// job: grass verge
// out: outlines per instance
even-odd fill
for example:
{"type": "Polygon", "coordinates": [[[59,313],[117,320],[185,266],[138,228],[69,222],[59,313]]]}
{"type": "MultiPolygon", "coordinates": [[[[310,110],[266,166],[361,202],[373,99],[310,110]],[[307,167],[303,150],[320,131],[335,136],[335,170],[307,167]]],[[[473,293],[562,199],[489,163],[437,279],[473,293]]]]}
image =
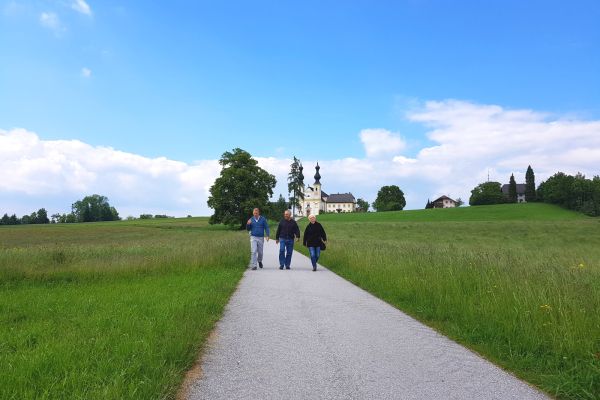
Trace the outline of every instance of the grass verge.
{"type": "Polygon", "coordinates": [[[96,224],[8,227],[0,229],[0,366],[0,399],[98,398],[109,399],[174,399],[186,371],[193,365],[204,341],[217,321],[243,273],[246,262],[246,235],[219,227],[209,226],[204,218],[175,220],[96,224]]]}
{"type": "Polygon", "coordinates": [[[600,262],[600,221],[544,204],[490,206],[453,210],[437,210],[339,215],[324,215],[319,218],[330,238],[328,249],[322,255],[321,262],[336,273],[468,347],[554,396],[564,399],[596,399],[600,397],[600,262]]]}

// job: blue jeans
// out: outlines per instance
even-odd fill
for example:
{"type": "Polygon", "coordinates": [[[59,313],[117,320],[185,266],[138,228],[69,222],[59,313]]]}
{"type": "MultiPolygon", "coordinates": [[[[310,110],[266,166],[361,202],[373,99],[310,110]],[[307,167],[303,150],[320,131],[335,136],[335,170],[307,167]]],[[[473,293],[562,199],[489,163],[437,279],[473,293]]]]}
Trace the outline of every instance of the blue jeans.
{"type": "Polygon", "coordinates": [[[284,266],[284,264],[286,268],[289,268],[291,264],[291,260],[293,252],[294,240],[292,239],[283,239],[279,238],[280,242],[279,261],[280,266],[284,266]]]}
{"type": "Polygon", "coordinates": [[[320,256],[321,248],[319,247],[310,247],[308,248],[309,250],[310,256],[313,268],[316,268],[318,260],[320,256]]]}

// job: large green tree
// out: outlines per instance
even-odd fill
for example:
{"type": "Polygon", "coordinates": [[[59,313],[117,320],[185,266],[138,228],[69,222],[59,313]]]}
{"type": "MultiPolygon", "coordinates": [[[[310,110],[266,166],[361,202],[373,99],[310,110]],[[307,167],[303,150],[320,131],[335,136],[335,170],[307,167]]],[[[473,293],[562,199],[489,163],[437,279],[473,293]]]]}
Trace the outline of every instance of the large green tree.
{"type": "Polygon", "coordinates": [[[484,182],[475,187],[471,192],[471,196],[469,200],[469,204],[473,206],[478,205],[483,205],[500,204],[505,202],[505,197],[501,190],[501,184],[498,182],[484,182]]]}
{"type": "Polygon", "coordinates": [[[72,204],[72,213],[78,222],[116,221],[120,219],[119,215],[116,209],[110,205],[108,198],[101,195],[95,194],[93,195],[87,196],[80,200],[72,204]]]}
{"type": "Polygon", "coordinates": [[[573,208],[571,191],[575,178],[562,172],[558,172],[544,182],[539,185],[537,196],[544,202],[555,204],[568,208],[573,208]]]}
{"type": "Polygon", "coordinates": [[[50,222],[48,218],[47,210],[44,208],[40,208],[42,209],[39,209],[36,215],[36,223],[39,224],[47,224],[50,222]]]}
{"type": "Polygon", "coordinates": [[[517,195],[517,189],[516,182],[513,174],[512,173],[509,181],[508,196],[508,202],[512,203],[516,203],[518,198],[517,195]]]}
{"type": "Polygon", "coordinates": [[[303,167],[300,160],[294,156],[292,164],[290,166],[290,171],[288,175],[288,190],[290,207],[292,208],[292,214],[295,215],[296,208],[300,208],[301,202],[304,198],[304,184],[303,167]]]}
{"type": "Polygon", "coordinates": [[[376,200],[373,204],[373,208],[375,208],[378,212],[383,211],[396,211],[401,210],[405,207],[406,203],[403,191],[399,187],[395,185],[391,185],[387,186],[383,186],[378,192],[376,200]]]}
{"type": "Polygon", "coordinates": [[[209,221],[212,224],[222,223],[231,226],[238,226],[243,229],[250,214],[255,207],[263,209],[268,205],[269,199],[273,194],[273,189],[277,183],[275,177],[259,167],[257,161],[247,152],[239,148],[235,148],[230,152],[224,152],[219,162],[222,167],[220,175],[210,189],[210,195],[207,202],[214,212],[209,221]]]}
{"type": "Polygon", "coordinates": [[[526,182],[525,193],[525,200],[528,202],[532,202],[536,201],[536,193],[535,176],[532,167],[529,165],[526,172],[525,178],[526,182]]]}

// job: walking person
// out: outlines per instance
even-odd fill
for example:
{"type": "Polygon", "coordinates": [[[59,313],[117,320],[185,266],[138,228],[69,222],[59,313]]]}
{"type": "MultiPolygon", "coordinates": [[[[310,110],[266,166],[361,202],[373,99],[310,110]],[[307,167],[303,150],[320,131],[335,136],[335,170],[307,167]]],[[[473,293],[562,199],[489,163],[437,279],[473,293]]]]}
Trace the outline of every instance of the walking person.
{"type": "Polygon", "coordinates": [[[250,264],[252,270],[257,270],[257,266],[263,269],[263,256],[264,238],[269,242],[270,229],[266,218],[260,215],[260,211],[259,208],[254,208],[253,215],[247,222],[246,228],[250,233],[251,257],[250,264]]]}
{"type": "Polygon", "coordinates": [[[303,242],[304,246],[308,247],[313,268],[313,272],[317,270],[317,263],[319,259],[321,250],[324,249],[327,241],[327,237],[324,229],[320,223],[316,221],[316,215],[309,215],[309,223],[306,228],[304,233],[303,242]]]}
{"type": "Polygon", "coordinates": [[[295,220],[291,218],[291,212],[287,209],[284,213],[284,218],[279,223],[276,233],[276,243],[280,245],[279,260],[280,269],[285,268],[289,270],[291,265],[291,261],[293,252],[294,240],[299,241],[300,237],[300,230],[295,220]]]}

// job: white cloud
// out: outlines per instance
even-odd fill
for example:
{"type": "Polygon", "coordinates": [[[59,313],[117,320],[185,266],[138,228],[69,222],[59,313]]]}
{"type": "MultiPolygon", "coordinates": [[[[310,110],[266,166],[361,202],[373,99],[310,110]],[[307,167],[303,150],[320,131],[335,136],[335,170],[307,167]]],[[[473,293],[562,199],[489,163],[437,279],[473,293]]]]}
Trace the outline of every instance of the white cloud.
{"type": "Polygon", "coordinates": [[[416,158],[417,162],[403,172],[405,176],[421,176],[431,182],[438,188],[437,193],[452,192],[468,199],[471,187],[487,178],[488,169],[492,180],[506,182],[513,171],[518,181],[524,181],[524,173],[530,163],[534,169],[538,183],[558,171],[569,173],[583,172],[588,175],[600,174],[600,121],[589,121],[570,119],[530,110],[511,110],[495,105],[483,105],[455,100],[427,102],[419,109],[408,114],[408,119],[423,124],[431,129],[427,135],[436,145],[421,149],[416,158]]]}
{"type": "Polygon", "coordinates": [[[368,157],[376,157],[388,154],[396,154],[404,149],[406,145],[404,141],[399,134],[383,129],[365,129],[360,132],[360,138],[365,148],[368,157]]]}
{"type": "MultiPolygon", "coordinates": [[[[406,115],[409,120],[430,127],[427,136],[433,144],[420,150],[412,157],[400,154],[404,146],[398,144],[394,152],[375,151],[371,141],[364,142],[366,157],[320,160],[323,190],[329,193],[352,191],[356,196],[372,201],[381,185],[396,184],[403,189],[407,198],[407,208],[423,208],[427,199],[443,194],[468,200],[472,188],[487,178],[488,170],[492,180],[506,182],[513,171],[518,182],[523,182],[526,168],[531,163],[538,183],[558,171],[574,174],[580,172],[590,176],[600,173],[600,121],[569,119],[528,110],[508,110],[498,106],[448,100],[439,102],[428,102],[406,115]]],[[[28,213],[42,206],[48,207],[49,211],[67,211],[70,204],[84,195],[95,193],[107,195],[123,216],[146,212],[176,215],[207,215],[211,213],[206,204],[209,189],[221,170],[217,160],[204,160],[191,164],[164,158],[150,158],[105,147],[97,147],[75,140],[42,140],[37,134],[21,129],[0,132],[0,170],[3,174],[0,184],[1,212],[28,213]]],[[[287,194],[286,180],[291,159],[275,157],[257,157],[259,165],[277,177],[278,183],[273,195],[287,194]]],[[[312,184],[316,160],[303,160],[305,183],[312,184]]],[[[387,130],[365,130],[360,133],[361,140],[364,132],[384,132],[383,137],[389,138],[387,130]]]]}
{"type": "Polygon", "coordinates": [[[89,5],[83,0],[74,0],[71,4],[71,8],[76,11],[82,14],[84,14],[90,16],[92,15],[92,11],[89,5]]]}
{"type": "Polygon", "coordinates": [[[564,154],[570,150],[581,149],[596,151],[600,148],[600,121],[585,121],[563,118],[529,110],[508,110],[498,106],[479,105],[455,100],[449,100],[442,102],[428,102],[423,109],[409,114],[410,120],[423,123],[432,129],[427,136],[439,144],[422,150],[418,157],[421,162],[444,161],[458,166],[467,165],[471,168],[477,166],[499,166],[506,170],[513,168],[521,170],[520,164],[529,161],[536,164],[538,169],[552,171],[562,168],[571,172],[579,170],[590,172],[599,160],[594,156],[578,158],[565,158],[564,154]]]}
{"type": "Polygon", "coordinates": [[[36,134],[23,129],[15,129],[10,131],[0,131],[0,170],[4,172],[0,185],[0,195],[20,200],[17,209],[8,211],[25,213],[43,206],[52,211],[67,211],[71,203],[85,195],[96,193],[106,195],[123,215],[136,215],[142,212],[167,213],[175,215],[208,214],[206,202],[209,189],[221,169],[216,159],[190,164],[161,157],[149,158],[116,150],[108,147],[95,147],[77,140],[43,140],[36,134]]]}
{"type": "Polygon", "coordinates": [[[85,78],[90,78],[92,74],[92,73],[91,69],[87,68],[88,67],[83,67],[81,70],[81,76],[85,78]]]}
{"type": "Polygon", "coordinates": [[[59,33],[65,30],[61,22],[59,17],[56,13],[52,12],[43,12],[40,14],[39,21],[42,26],[51,30],[58,34],[59,33]]]}
{"type": "Polygon", "coordinates": [[[398,164],[401,165],[413,164],[418,162],[418,160],[413,158],[409,158],[404,156],[394,156],[392,160],[393,162],[398,164]]]}

